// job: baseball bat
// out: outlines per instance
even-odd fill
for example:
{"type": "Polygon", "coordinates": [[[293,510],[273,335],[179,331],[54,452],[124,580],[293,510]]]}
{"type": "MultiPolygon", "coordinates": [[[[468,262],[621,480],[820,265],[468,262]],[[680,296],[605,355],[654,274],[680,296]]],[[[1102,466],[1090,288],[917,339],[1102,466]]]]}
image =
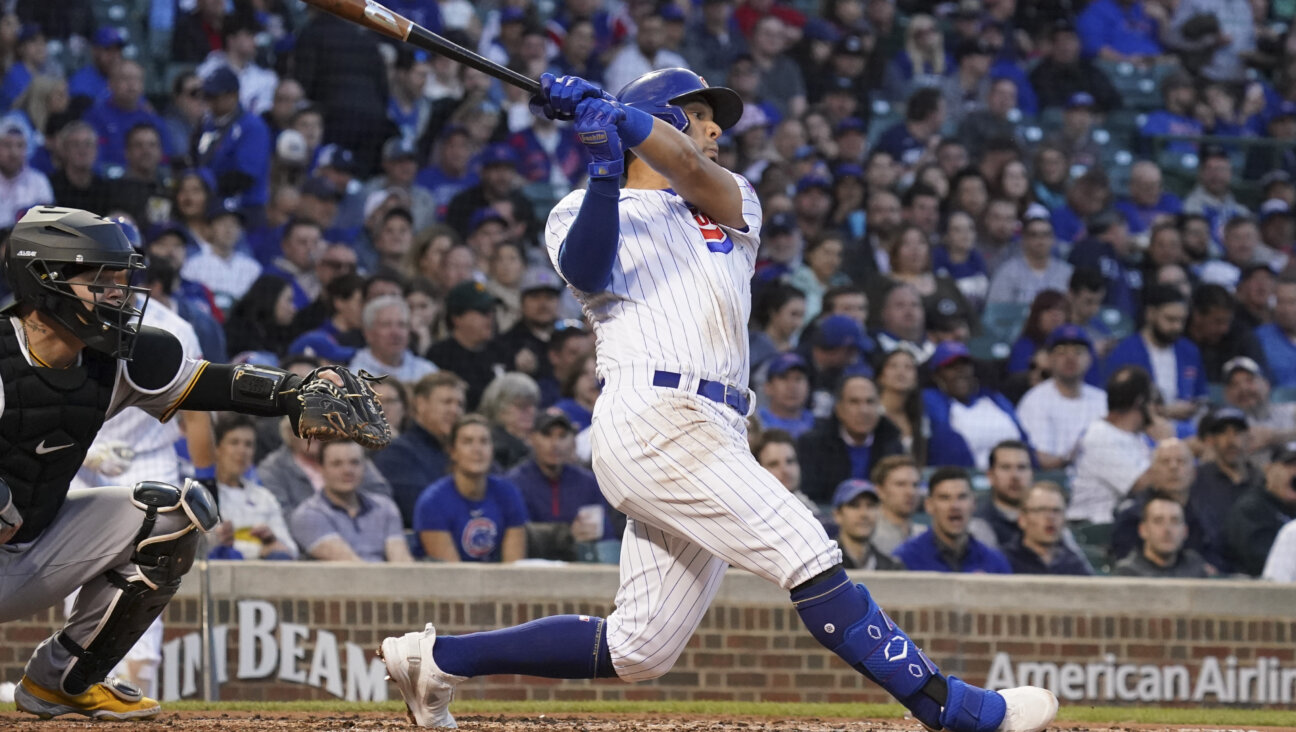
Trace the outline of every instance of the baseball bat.
{"type": "Polygon", "coordinates": [[[453,60],[535,95],[540,92],[539,82],[460,46],[428,30],[373,0],[302,0],[307,4],[381,34],[453,60]]]}

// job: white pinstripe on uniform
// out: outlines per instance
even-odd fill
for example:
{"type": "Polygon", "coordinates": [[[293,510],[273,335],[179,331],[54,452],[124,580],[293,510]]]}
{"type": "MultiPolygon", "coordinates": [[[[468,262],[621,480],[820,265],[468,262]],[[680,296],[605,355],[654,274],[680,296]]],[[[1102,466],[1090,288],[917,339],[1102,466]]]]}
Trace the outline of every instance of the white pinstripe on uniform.
{"type": "MultiPolygon", "coordinates": [[[[746,388],[750,368],[746,325],[750,311],[750,285],[759,239],[762,208],[750,183],[735,174],[742,194],[746,231],[720,227],[690,210],[681,197],[670,191],[623,189],[620,197],[621,238],[609,288],[595,295],[573,290],[592,321],[597,342],[598,374],[606,383],[594,410],[592,433],[593,468],[609,503],[630,517],[623,541],[616,609],[608,618],[608,645],[619,677],[630,682],[658,677],[670,669],[694,631],[731,563],[789,589],[838,564],[841,552],[812,514],[750,456],[745,419],[732,409],[695,394],[699,378],[746,388]],[[678,389],[651,386],[656,369],[684,374],[678,389]]],[[[575,191],[558,204],[549,216],[546,239],[553,262],[581,204],[585,191],[575,191]]]]}

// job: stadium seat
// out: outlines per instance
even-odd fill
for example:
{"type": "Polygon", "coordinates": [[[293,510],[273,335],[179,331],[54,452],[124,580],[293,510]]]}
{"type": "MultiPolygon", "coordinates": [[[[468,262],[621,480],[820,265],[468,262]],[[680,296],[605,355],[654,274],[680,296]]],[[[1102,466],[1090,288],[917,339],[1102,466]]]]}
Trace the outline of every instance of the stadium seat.
{"type": "Polygon", "coordinates": [[[1271,401],[1281,403],[1296,402],[1296,387],[1278,387],[1271,390],[1271,401]]]}
{"type": "Polygon", "coordinates": [[[968,342],[968,348],[973,358],[984,361],[1005,361],[1011,351],[1011,344],[1007,340],[991,334],[982,334],[971,338],[968,342]]]}
{"type": "Polygon", "coordinates": [[[1110,523],[1098,524],[1089,524],[1071,525],[1072,533],[1092,565],[1101,574],[1110,574],[1110,563],[1109,550],[1114,525],[1110,523]]]}
{"type": "Polygon", "coordinates": [[[996,337],[1001,340],[1009,342],[1015,340],[1020,333],[1029,313],[1029,305],[1013,303],[988,303],[982,318],[982,323],[985,333],[996,337]]]}
{"type": "Polygon", "coordinates": [[[1115,307],[1105,307],[1099,312],[1102,321],[1110,330],[1114,338],[1121,339],[1133,332],[1135,325],[1133,318],[1128,314],[1115,307]]]}

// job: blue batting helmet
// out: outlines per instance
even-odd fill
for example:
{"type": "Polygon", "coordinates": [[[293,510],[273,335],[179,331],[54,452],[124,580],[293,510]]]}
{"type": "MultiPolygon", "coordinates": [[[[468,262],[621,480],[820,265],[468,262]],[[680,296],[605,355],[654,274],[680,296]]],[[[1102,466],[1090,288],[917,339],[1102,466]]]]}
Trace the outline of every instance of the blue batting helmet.
{"type": "Polygon", "coordinates": [[[681,131],[685,131],[690,124],[681,106],[692,101],[703,101],[712,107],[714,121],[723,129],[728,129],[738,122],[742,114],[743,103],[737,92],[725,87],[712,87],[701,77],[686,68],[668,68],[649,72],[628,84],[617,94],[617,100],[627,106],[641,110],[665,121],[681,131]]]}

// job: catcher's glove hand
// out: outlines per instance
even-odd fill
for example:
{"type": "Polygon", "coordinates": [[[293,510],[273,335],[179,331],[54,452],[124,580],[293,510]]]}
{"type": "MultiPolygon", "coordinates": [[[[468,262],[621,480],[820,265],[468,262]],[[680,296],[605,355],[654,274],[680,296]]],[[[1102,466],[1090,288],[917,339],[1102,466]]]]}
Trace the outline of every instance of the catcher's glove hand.
{"type": "Polygon", "coordinates": [[[361,369],[358,375],[343,367],[328,366],[316,369],[306,376],[296,390],[301,411],[295,427],[299,437],[326,441],[347,438],[369,449],[380,449],[386,447],[392,439],[392,431],[384,414],[380,399],[368,383],[383,380],[361,369]],[[343,382],[342,387],[319,375],[321,371],[333,371],[343,382]]]}

